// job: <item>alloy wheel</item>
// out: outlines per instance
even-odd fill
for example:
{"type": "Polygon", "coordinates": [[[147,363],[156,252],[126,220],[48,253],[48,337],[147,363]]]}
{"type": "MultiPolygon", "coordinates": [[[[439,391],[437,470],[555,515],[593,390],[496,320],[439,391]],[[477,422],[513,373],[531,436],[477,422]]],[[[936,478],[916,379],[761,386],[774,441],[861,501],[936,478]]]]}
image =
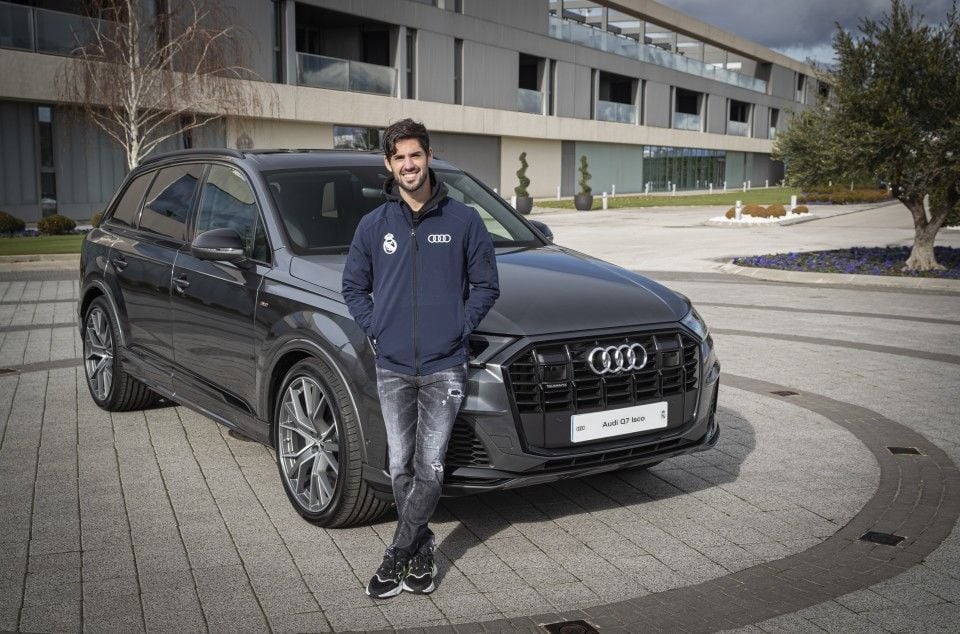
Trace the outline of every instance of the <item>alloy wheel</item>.
{"type": "Polygon", "coordinates": [[[84,358],[86,375],[91,389],[98,401],[105,401],[110,393],[113,382],[113,339],[106,312],[96,305],[88,314],[85,327],[84,338],[84,358]]]}
{"type": "Polygon", "coordinates": [[[290,382],[284,394],[280,412],[278,434],[278,451],[281,468],[288,489],[301,507],[311,513],[319,512],[330,504],[335,491],[339,472],[339,427],[336,415],[336,408],[326,392],[316,380],[308,376],[298,376],[290,382]]]}

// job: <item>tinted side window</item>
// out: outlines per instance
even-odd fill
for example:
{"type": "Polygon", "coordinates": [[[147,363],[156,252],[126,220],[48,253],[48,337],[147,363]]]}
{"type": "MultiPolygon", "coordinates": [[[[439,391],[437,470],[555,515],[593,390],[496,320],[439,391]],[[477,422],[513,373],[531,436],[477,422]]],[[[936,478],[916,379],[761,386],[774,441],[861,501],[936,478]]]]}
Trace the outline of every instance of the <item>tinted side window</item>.
{"type": "Polygon", "coordinates": [[[202,174],[203,166],[199,164],[192,164],[161,169],[147,195],[140,221],[141,229],[180,240],[186,241],[186,223],[197,184],[202,174]]]}
{"type": "Polygon", "coordinates": [[[203,188],[197,220],[195,232],[199,234],[212,229],[229,228],[237,232],[243,241],[247,257],[259,260],[266,260],[266,241],[258,221],[258,210],[253,191],[243,174],[237,169],[222,165],[212,165],[203,188]]]}
{"type": "Polygon", "coordinates": [[[154,172],[150,172],[135,178],[127,187],[117,204],[111,217],[114,222],[125,225],[132,226],[136,225],[136,216],[138,212],[146,189],[153,177],[154,172]]]}

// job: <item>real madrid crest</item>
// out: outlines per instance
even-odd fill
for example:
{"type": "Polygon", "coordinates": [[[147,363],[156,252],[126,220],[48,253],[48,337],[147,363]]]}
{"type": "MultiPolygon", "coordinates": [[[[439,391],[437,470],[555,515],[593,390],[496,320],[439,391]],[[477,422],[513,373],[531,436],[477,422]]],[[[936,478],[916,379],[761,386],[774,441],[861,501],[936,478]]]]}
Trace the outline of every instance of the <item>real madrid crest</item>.
{"type": "Polygon", "coordinates": [[[397,248],[397,244],[394,237],[393,233],[387,233],[384,237],[383,245],[383,249],[386,254],[393,254],[397,248]]]}

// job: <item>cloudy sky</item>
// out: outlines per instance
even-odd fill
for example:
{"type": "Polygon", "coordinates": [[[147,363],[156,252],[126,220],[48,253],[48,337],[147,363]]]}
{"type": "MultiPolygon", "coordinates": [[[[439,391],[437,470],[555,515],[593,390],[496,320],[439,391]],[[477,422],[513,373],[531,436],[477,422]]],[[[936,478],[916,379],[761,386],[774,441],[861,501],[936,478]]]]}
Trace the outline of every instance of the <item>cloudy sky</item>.
{"type": "MultiPolygon", "coordinates": [[[[809,57],[824,63],[833,63],[832,37],[837,23],[847,29],[856,29],[860,17],[876,18],[889,9],[889,0],[657,0],[661,3],[751,40],[757,42],[802,61],[809,57]]],[[[941,23],[950,5],[950,0],[912,0],[916,11],[925,16],[925,22],[941,23]]]]}

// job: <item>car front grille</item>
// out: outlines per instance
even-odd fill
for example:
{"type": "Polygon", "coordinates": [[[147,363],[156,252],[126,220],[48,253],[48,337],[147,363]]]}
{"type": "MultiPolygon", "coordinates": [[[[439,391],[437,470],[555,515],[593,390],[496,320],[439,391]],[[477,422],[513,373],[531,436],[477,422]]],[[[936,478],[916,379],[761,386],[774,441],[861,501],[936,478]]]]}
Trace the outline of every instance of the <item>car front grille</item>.
{"type": "Polygon", "coordinates": [[[610,336],[582,338],[533,344],[507,364],[510,392],[528,442],[535,447],[559,447],[571,445],[567,431],[567,443],[558,440],[558,433],[551,434],[551,428],[569,423],[569,417],[576,414],[615,409],[664,400],[671,403],[670,408],[679,407],[677,421],[685,420],[694,408],[700,381],[699,344],[694,338],[679,330],[633,333],[610,336]],[[643,368],[598,375],[589,367],[587,356],[593,348],[626,345],[640,343],[647,352],[648,360],[643,368]]]}

